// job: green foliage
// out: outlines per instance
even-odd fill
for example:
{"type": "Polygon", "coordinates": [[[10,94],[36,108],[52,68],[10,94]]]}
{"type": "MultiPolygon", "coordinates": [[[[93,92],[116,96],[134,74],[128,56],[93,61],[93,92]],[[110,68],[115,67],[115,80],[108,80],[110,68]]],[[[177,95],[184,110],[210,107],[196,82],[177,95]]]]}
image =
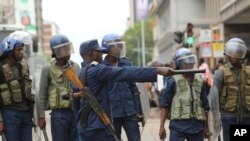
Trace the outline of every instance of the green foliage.
{"type": "MultiPolygon", "coordinates": [[[[136,23],[134,27],[127,30],[124,35],[124,39],[126,43],[127,50],[126,51],[126,56],[130,59],[132,60],[133,64],[139,66],[142,64],[141,45],[141,23],[140,21],[136,23]],[[138,61],[138,53],[137,49],[138,39],[139,41],[139,55],[140,61],[138,61]]],[[[153,39],[151,23],[152,19],[148,18],[150,19],[145,20],[144,23],[145,42],[146,61],[146,64],[150,61],[152,60],[154,43],[153,39]]]]}

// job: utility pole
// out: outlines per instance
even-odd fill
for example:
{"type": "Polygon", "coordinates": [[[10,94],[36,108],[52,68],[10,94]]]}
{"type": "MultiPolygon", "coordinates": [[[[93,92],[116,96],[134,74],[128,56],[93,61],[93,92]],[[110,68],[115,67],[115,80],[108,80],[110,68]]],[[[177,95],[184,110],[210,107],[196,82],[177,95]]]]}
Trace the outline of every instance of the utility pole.
{"type": "Polygon", "coordinates": [[[145,33],[144,29],[145,31],[144,26],[144,20],[141,20],[141,38],[142,52],[142,66],[145,66],[146,65],[146,61],[145,48],[145,33]]]}

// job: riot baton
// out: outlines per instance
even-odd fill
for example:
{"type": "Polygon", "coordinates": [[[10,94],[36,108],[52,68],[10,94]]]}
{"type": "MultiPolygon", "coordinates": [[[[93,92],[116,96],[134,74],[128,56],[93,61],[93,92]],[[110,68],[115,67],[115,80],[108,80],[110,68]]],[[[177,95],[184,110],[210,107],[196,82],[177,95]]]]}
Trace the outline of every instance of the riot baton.
{"type": "Polygon", "coordinates": [[[187,69],[185,70],[175,70],[173,71],[174,75],[181,74],[188,74],[201,73],[205,73],[205,69],[187,69]]]}
{"type": "Polygon", "coordinates": [[[46,130],[44,127],[43,129],[42,129],[45,141],[49,141],[46,130]]]}

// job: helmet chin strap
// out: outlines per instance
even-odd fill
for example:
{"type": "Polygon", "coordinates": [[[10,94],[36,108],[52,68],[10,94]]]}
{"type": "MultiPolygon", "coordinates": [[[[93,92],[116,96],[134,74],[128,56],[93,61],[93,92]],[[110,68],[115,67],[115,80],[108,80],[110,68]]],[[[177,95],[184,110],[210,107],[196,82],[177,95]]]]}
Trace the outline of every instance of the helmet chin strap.
{"type": "Polygon", "coordinates": [[[243,63],[243,60],[239,61],[241,62],[234,63],[230,62],[231,63],[233,67],[238,68],[240,68],[242,63],[243,63]]]}
{"type": "Polygon", "coordinates": [[[231,57],[227,56],[228,61],[230,62],[232,66],[236,68],[240,68],[243,63],[244,59],[241,59],[237,62],[233,63],[230,58],[231,57]]]}

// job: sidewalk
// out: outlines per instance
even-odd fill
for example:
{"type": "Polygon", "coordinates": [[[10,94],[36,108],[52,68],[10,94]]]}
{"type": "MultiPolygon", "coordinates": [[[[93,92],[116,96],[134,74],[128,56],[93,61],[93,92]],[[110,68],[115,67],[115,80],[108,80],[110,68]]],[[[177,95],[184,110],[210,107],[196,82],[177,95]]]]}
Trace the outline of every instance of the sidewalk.
{"type": "MultiPolygon", "coordinates": [[[[159,137],[160,121],[160,109],[158,108],[151,108],[150,114],[146,124],[143,131],[141,135],[141,140],[144,141],[160,141],[159,137]]],[[[166,120],[165,127],[167,131],[167,136],[168,134],[168,121],[167,122],[166,120]]],[[[167,138],[165,141],[168,141],[168,135],[167,138]]]]}
{"type": "MultiPolygon", "coordinates": [[[[141,141],[160,141],[159,136],[160,119],[160,109],[158,108],[151,108],[149,118],[148,118],[144,128],[143,131],[141,127],[140,131],[141,129],[141,141]]],[[[122,137],[123,141],[127,141],[126,135],[125,134],[123,130],[122,135],[122,137]]],[[[167,120],[165,125],[167,132],[168,130],[168,122],[167,120]]],[[[168,141],[168,137],[167,139],[164,141],[168,141]]]]}

